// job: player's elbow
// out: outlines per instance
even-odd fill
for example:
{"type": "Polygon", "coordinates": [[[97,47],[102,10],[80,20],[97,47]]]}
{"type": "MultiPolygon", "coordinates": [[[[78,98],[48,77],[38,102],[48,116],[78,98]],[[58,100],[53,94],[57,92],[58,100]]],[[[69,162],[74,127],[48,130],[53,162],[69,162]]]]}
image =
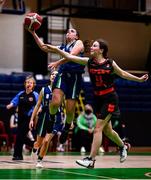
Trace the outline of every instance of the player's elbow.
{"type": "Polygon", "coordinates": [[[121,71],[117,74],[122,78],[125,78],[126,76],[126,75],[125,71],[121,71]]]}
{"type": "Polygon", "coordinates": [[[40,46],[40,49],[45,52],[48,52],[48,49],[46,45],[44,44],[40,46]]]}

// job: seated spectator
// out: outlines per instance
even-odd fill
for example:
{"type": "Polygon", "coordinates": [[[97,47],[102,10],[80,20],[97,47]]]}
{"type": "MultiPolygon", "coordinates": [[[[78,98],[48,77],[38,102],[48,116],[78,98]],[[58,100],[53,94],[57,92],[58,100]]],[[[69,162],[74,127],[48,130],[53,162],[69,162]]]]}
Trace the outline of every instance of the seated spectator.
{"type": "Polygon", "coordinates": [[[84,111],[78,116],[77,121],[77,126],[75,130],[76,135],[76,139],[78,142],[76,144],[78,152],[79,151],[81,151],[81,153],[88,152],[89,152],[91,148],[91,144],[93,139],[93,134],[94,128],[96,124],[97,119],[95,115],[93,113],[93,109],[91,105],[87,104],[86,103],[84,111]]]}

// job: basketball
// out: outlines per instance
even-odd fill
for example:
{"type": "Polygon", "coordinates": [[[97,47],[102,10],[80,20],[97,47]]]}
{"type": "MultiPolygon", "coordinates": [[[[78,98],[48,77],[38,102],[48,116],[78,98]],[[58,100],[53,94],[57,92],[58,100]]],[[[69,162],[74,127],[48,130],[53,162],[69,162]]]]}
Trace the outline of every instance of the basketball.
{"type": "Polygon", "coordinates": [[[42,23],[43,18],[39,15],[36,13],[28,13],[25,17],[24,21],[24,25],[26,29],[35,30],[39,29],[42,23]]]}

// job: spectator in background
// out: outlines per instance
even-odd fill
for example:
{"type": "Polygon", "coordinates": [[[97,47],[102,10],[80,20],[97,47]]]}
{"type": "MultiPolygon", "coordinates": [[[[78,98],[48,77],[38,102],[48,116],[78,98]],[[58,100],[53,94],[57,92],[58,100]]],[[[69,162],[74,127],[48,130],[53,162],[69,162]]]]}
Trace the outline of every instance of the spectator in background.
{"type": "Polygon", "coordinates": [[[23,149],[23,145],[25,144],[31,147],[33,146],[34,141],[31,141],[27,136],[27,135],[29,131],[29,123],[32,112],[38,100],[38,93],[34,91],[34,90],[36,83],[36,82],[33,76],[27,76],[24,83],[25,87],[25,90],[19,92],[6,107],[8,110],[14,107],[18,108],[18,126],[16,140],[15,144],[13,157],[12,160],[23,160],[23,155],[22,153],[23,149]]]}
{"type": "Polygon", "coordinates": [[[91,105],[87,104],[86,104],[83,112],[78,116],[77,121],[77,126],[75,130],[76,136],[76,140],[79,141],[75,144],[77,144],[78,151],[81,151],[81,153],[89,152],[90,151],[93,138],[93,134],[97,119],[95,115],[93,113],[93,109],[91,105]]]}

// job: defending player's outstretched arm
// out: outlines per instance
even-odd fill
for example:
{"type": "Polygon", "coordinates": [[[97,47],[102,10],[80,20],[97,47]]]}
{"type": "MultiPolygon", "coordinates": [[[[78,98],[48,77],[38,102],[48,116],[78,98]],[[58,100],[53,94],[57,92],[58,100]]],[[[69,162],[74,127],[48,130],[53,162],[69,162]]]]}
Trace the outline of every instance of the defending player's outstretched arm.
{"type": "Polygon", "coordinates": [[[81,57],[69,54],[69,53],[64,51],[60,49],[56,46],[50,45],[46,44],[48,45],[43,45],[46,46],[48,47],[46,48],[49,48],[51,52],[54,52],[60,55],[66,59],[70,61],[72,61],[79,64],[86,65],[89,59],[88,57],[81,57]]]}

